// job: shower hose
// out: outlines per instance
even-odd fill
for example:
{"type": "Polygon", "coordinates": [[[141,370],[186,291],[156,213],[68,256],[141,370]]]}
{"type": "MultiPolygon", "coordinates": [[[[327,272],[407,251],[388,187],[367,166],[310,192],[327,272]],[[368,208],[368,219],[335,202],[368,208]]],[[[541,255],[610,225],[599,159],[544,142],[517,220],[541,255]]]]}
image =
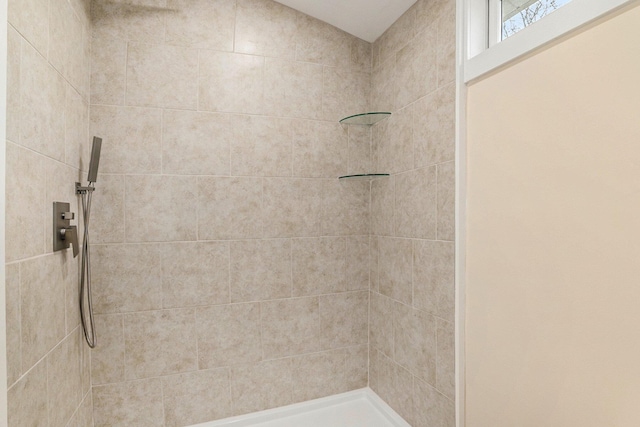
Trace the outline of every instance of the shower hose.
{"type": "Polygon", "coordinates": [[[92,194],[94,189],[93,183],[89,183],[89,186],[79,192],[82,198],[84,232],[81,256],[80,287],[79,297],[81,320],[86,341],[90,348],[94,348],[96,344],[96,336],[94,324],[91,294],[91,273],[90,262],[89,239],[89,221],[90,215],[92,194]]]}

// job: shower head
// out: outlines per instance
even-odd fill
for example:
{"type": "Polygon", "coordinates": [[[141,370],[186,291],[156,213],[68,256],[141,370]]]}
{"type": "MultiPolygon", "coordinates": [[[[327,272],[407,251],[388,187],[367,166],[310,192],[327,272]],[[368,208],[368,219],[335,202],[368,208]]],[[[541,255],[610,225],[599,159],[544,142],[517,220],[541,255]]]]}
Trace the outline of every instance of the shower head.
{"type": "Polygon", "coordinates": [[[88,178],[89,183],[94,183],[97,181],[97,177],[99,164],[100,154],[101,150],[102,138],[96,137],[94,135],[89,167],[88,178]]]}

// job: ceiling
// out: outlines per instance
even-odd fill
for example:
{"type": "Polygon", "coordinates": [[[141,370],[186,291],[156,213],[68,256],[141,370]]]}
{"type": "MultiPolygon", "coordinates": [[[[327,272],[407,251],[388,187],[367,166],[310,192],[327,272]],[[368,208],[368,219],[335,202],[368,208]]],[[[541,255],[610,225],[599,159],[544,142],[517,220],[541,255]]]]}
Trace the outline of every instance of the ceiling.
{"type": "Polygon", "coordinates": [[[373,42],[403,14],[410,7],[414,4],[417,0],[275,0],[278,2],[339,28],[368,42],[373,42]]]}

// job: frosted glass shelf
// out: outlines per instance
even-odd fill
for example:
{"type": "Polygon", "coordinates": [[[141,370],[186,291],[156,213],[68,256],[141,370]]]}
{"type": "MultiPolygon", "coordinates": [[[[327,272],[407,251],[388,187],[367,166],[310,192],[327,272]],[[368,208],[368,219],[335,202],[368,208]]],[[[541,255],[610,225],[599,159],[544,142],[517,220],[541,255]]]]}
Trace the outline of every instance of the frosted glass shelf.
{"type": "Polygon", "coordinates": [[[387,173],[377,173],[373,174],[357,174],[341,176],[340,175],[339,180],[370,180],[384,177],[388,177],[390,175],[387,173]]]}
{"type": "Polygon", "coordinates": [[[340,124],[357,125],[362,125],[369,126],[374,124],[388,117],[392,114],[389,112],[370,112],[368,113],[358,114],[346,117],[340,120],[340,124]]]}

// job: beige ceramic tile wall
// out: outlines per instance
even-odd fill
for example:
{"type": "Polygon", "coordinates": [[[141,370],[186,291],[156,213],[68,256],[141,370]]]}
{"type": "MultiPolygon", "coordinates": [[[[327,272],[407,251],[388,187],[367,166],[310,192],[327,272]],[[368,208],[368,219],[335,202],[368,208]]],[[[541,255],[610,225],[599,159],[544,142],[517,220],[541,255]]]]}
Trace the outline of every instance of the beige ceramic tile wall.
{"type": "Polygon", "coordinates": [[[372,109],[393,111],[392,117],[374,126],[372,162],[378,171],[393,174],[389,179],[374,181],[372,186],[371,245],[370,386],[414,427],[454,426],[454,241],[455,53],[455,0],[420,0],[373,44],[372,109]]]}
{"type": "MultiPolygon", "coordinates": [[[[352,172],[369,172],[371,167],[371,133],[367,129],[342,127],[337,119],[367,110],[370,100],[371,45],[270,0],[151,0],[126,2],[97,1],[92,6],[93,22],[90,131],[104,138],[100,177],[92,211],[94,299],[100,344],[91,354],[95,426],[179,426],[245,413],[360,388],[368,385],[368,343],[370,187],[366,182],[339,183],[337,176],[352,172]]],[[[29,197],[40,196],[34,188],[29,197]]]]}
{"type": "Polygon", "coordinates": [[[88,427],[93,425],[90,386],[89,352],[81,332],[77,303],[78,261],[67,251],[52,253],[52,201],[70,202],[79,219],[77,198],[74,193],[74,182],[80,179],[88,158],[90,28],[89,5],[81,0],[10,0],[8,8],[8,77],[6,225],[6,273],[8,392],[9,427],[30,425],[88,427]]]}

